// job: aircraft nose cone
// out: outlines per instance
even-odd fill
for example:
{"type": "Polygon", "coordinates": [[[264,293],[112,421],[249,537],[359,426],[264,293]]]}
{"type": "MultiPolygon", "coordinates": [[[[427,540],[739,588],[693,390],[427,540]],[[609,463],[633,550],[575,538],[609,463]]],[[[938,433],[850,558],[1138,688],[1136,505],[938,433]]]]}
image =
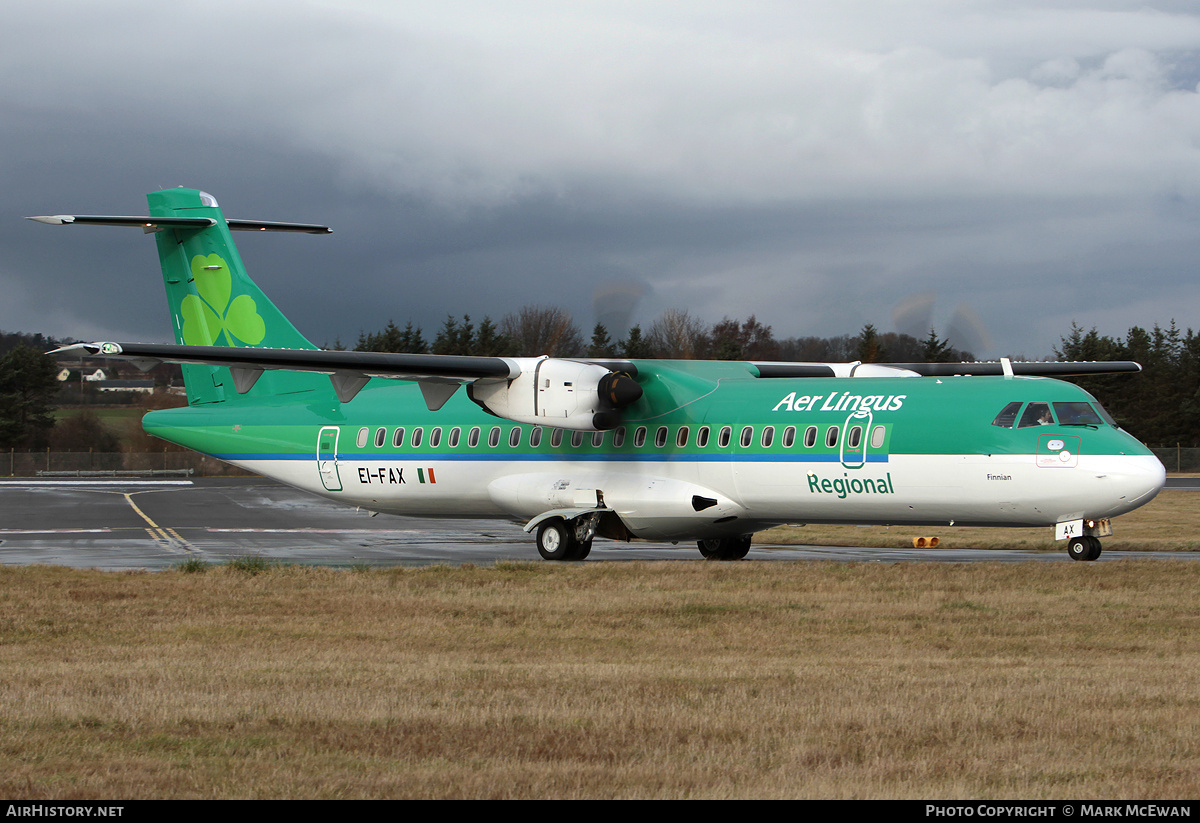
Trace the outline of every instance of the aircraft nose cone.
{"type": "Polygon", "coordinates": [[[1152,455],[1125,457],[1117,477],[1121,492],[1122,506],[1126,512],[1150,502],[1165,486],[1166,472],[1162,463],[1152,455]]]}

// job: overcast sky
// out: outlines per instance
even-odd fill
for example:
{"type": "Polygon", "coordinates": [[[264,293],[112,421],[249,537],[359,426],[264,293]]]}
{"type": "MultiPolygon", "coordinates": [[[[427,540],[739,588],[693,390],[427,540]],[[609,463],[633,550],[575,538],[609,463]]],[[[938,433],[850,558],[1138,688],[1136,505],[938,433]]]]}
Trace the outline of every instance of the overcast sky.
{"type": "Polygon", "coordinates": [[[148,191],[182,184],[212,192],[229,217],[328,223],[333,236],[237,235],[250,275],[318,346],[412,319],[431,339],[447,314],[500,317],[526,304],[562,305],[588,336],[596,319],[647,326],[667,308],[681,308],[708,322],[756,315],[781,337],[854,333],[865,324],[922,335],[931,324],[981,355],[1048,356],[1072,322],[1122,337],[1131,325],[1200,327],[1200,15],[1196,3],[1101,0],[852,0],[801,2],[198,2],[42,0],[5,6],[0,21],[0,328],[90,339],[166,341],[170,336],[154,244],[136,231],[87,227],[52,228],[20,219],[37,213],[142,214],[148,191]]]}

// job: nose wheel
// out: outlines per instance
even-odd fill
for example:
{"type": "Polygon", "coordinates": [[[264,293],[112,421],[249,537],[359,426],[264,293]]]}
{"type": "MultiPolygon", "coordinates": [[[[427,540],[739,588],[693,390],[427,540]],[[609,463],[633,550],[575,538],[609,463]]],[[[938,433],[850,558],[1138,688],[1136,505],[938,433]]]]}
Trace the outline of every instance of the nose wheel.
{"type": "Polygon", "coordinates": [[[1101,543],[1098,537],[1086,536],[1077,536],[1070,539],[1067,549],[1068,554],[1073,560],[1082,561],[1095,561],[1101,556],[1101,543]]]}

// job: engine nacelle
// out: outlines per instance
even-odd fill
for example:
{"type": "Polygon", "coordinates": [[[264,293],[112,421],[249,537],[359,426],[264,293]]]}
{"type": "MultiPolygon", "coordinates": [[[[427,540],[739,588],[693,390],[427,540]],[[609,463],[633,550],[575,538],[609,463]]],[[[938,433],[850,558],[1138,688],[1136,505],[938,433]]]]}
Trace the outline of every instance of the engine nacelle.
{"type": "Polygon", "coordinates": [[[637,401],[642,395],[642,388],[628,375],[615,373],[598,365],[563,359],[544,357],[510,359],[521,370],[517,377],[504,381],[478,380],[468,386],[468,394],[474,402],[493,414],[516,422],[581,431],[601,431],[615,428],[619,422],[618,409],[637,401]]]}

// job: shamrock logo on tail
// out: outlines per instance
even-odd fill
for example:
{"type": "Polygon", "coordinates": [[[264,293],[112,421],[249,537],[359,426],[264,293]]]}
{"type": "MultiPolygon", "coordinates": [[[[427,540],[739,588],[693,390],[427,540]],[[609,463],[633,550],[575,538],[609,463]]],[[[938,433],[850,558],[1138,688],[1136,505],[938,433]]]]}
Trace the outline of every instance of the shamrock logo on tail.
{"type": "Polygon", "coordinates": [[[190,267],[197,294],[187,294],[180,305],[183,319],[182,335],[185,345],[238,345],[237,340],[254,346],[264,339],[266,332],[264,320],[258,313],[255,301],[248,295],[241,295],[230,301],[232,278],[226,261],[217,254],[193,256],[190,267]],[[225,334],[225,343],[220,340],[221,334],[225,334]]]}

